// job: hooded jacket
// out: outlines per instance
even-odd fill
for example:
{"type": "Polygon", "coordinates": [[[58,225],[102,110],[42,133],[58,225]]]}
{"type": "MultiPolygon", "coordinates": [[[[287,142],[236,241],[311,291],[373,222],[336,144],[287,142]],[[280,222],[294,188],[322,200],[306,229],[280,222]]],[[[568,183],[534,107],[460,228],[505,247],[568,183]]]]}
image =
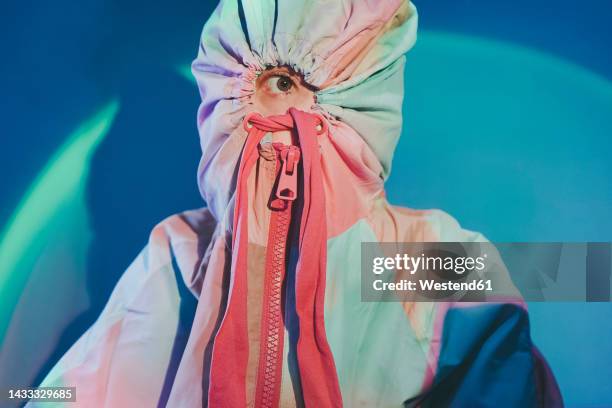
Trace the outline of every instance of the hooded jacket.
{"type": "Polygon", "coordinates": [[[222,0],[203,30],[198,56],[191,67],[203,99],[197,116],[202,152],[197,182],[207,207],[169,217],[152,231],[148,244],[121,278],[100,317],[58,363],[43,382],[44,386],[77,386],[77,406],[263,407],[284,406],[330,407],[467,406],[558,406],[562,403],[553,376],[531,342],[525,306],[519,296],[511,295],[503,303],[363,302],[361,298],[361,245],[365,242],[484,242],[483,235],[462,229],[454,219],[440,210],[413,210],[389,205],[383,188],[401,130],[405,54],[416,40],[417,11],[407,0],[273,1],[222,0]],[[272,67],[288,67],[301,76],[313,94],[311,104],[264,116],[257,98],[257,79],[272,67]],[[269,140],[279,131],[291,134],[292,144],[274,143],[269,140]]]}

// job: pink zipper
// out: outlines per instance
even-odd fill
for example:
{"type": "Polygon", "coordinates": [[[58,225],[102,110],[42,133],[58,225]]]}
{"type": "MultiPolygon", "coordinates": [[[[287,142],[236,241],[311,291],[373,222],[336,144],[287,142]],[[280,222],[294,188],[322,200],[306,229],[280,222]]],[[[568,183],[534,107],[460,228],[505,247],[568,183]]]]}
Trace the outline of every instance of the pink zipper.
{"type": "Polygon", "coordinates": [[[300,157],[300,149],[296,146],[289,146],[279,143],[273,143],[276,154],[276,170],[280,169],[273,197],[271,201],[271,213],[266,255],[264,290],[261,327],[261,338],[255,402],[255,407],[275,407],[279,405],[283,355],[284,333],[284,321],[282,299],[282,290],[286,269],[287,246],[288,236],[291,220],[292,203],[297,197],[297,170],[300,157]]]}

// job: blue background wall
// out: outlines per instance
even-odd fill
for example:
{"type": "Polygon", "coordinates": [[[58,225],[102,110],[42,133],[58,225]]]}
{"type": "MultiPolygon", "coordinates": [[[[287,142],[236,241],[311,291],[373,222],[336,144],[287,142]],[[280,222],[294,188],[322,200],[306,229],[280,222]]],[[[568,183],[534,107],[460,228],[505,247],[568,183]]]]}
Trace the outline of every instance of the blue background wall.
{"type": "MultiPolygon", "coordinates": [[[[200,151],[195,122],[198,92],[182,73],[196,52],[200,29],[215,4],[202,1],[83,0],[79,2],[5,1],[0,18],[0,43],[4,54],[0,68],[0,140],[0,314],[4,326],[12,319],[0,352],[0,385],[38,383],[45,371],[96,317],[120,274],[142,247],[153,225],[172,213],[202,205],[194,178],[200,151]],[[49,275],[49,265],[67,259],[57,274],[49,275]],[[60,187],[73,179],[74,189],[62,193],[60,187]],[[50,251],[56,255],[49,260],[39,255],[50,251]],[[50,200],[58,205],[48,212],[50,200]]],[[[454,215],[466,227],[484,232],[493,241],[612,241],[612,57],[612,27],[609,23],[612,7],[610,1],[526,0],[503,1],[473,0],[418,1],[422,34],[409,58],[406,75],[405,127],[387,189],[392,202],[418,208],[441,208],[454,215]]],[[[569,406],[612,406],[612,304],[530,304],[533,336],[550,362],[569,406]]]]}

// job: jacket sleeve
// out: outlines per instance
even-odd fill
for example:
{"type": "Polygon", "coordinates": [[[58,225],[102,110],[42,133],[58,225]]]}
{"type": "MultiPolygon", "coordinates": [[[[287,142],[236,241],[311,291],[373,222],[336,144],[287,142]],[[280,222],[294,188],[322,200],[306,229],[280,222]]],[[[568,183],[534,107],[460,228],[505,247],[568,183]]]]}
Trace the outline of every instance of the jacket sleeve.
{"type": "MultiPolygon", "coordinates": [[[[177,286],[177,276],[168,247],[168,241],[164,242],[163,231],[155,229],[148,244],[121,277],[104,309],[94,324],[90,327],[49,372],[40,386],[49,387],[76,387],[76,403],[66,404],[71,407],[157,406],[170,360],[178,324],[180,296],[177,286]]],[[[34,402],[28,406],[39,406],[34,402]]]]}
{"type": "Polygon", "coordinates": [[[450,308],[445,314],[437,372],[432,386],[422,394],[404,403],[405,407],[492,407],[561,407],[563,404],[559,389],[545,361],[532,343],[530,336],[528,316],[523,306],[514,304],[483,304],[477,305],[466,305],[450,308]]]}

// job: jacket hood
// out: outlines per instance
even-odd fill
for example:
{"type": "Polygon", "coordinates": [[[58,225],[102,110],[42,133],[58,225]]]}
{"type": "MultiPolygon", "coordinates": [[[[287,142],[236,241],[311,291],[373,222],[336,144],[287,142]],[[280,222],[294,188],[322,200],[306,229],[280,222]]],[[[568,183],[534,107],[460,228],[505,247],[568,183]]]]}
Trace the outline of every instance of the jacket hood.
{"type": "Polygon", "coordinates": [[[219,179],[231,180],[240,156],[240,149],[244,142],[241,121],[252,109],[250,97],[255,92],[255,81],[259,73],[269,67],[285,65],[302,74],[305,81],[315,89],[315,105],[312,109],[330,120],[332,132],[336,126],[348,126],[361,138],[368,155],[374,155],[368,164],[381,180],[388,176],[393,153],[401,131],[404,55],[413,45],[416,39],[417,15],[415,7],[407,0],[374,1],[370,0],[313,1],[309,0],[260,0],[256,1],[222,0],[203,29],[198,56],[191,67],[203,99],[198,114],[198,126],[203,153],[198,176],[200,191],[214,213],[216,207],[226,205],[232,193],[232,186],[217,187],[219,179]]]}

